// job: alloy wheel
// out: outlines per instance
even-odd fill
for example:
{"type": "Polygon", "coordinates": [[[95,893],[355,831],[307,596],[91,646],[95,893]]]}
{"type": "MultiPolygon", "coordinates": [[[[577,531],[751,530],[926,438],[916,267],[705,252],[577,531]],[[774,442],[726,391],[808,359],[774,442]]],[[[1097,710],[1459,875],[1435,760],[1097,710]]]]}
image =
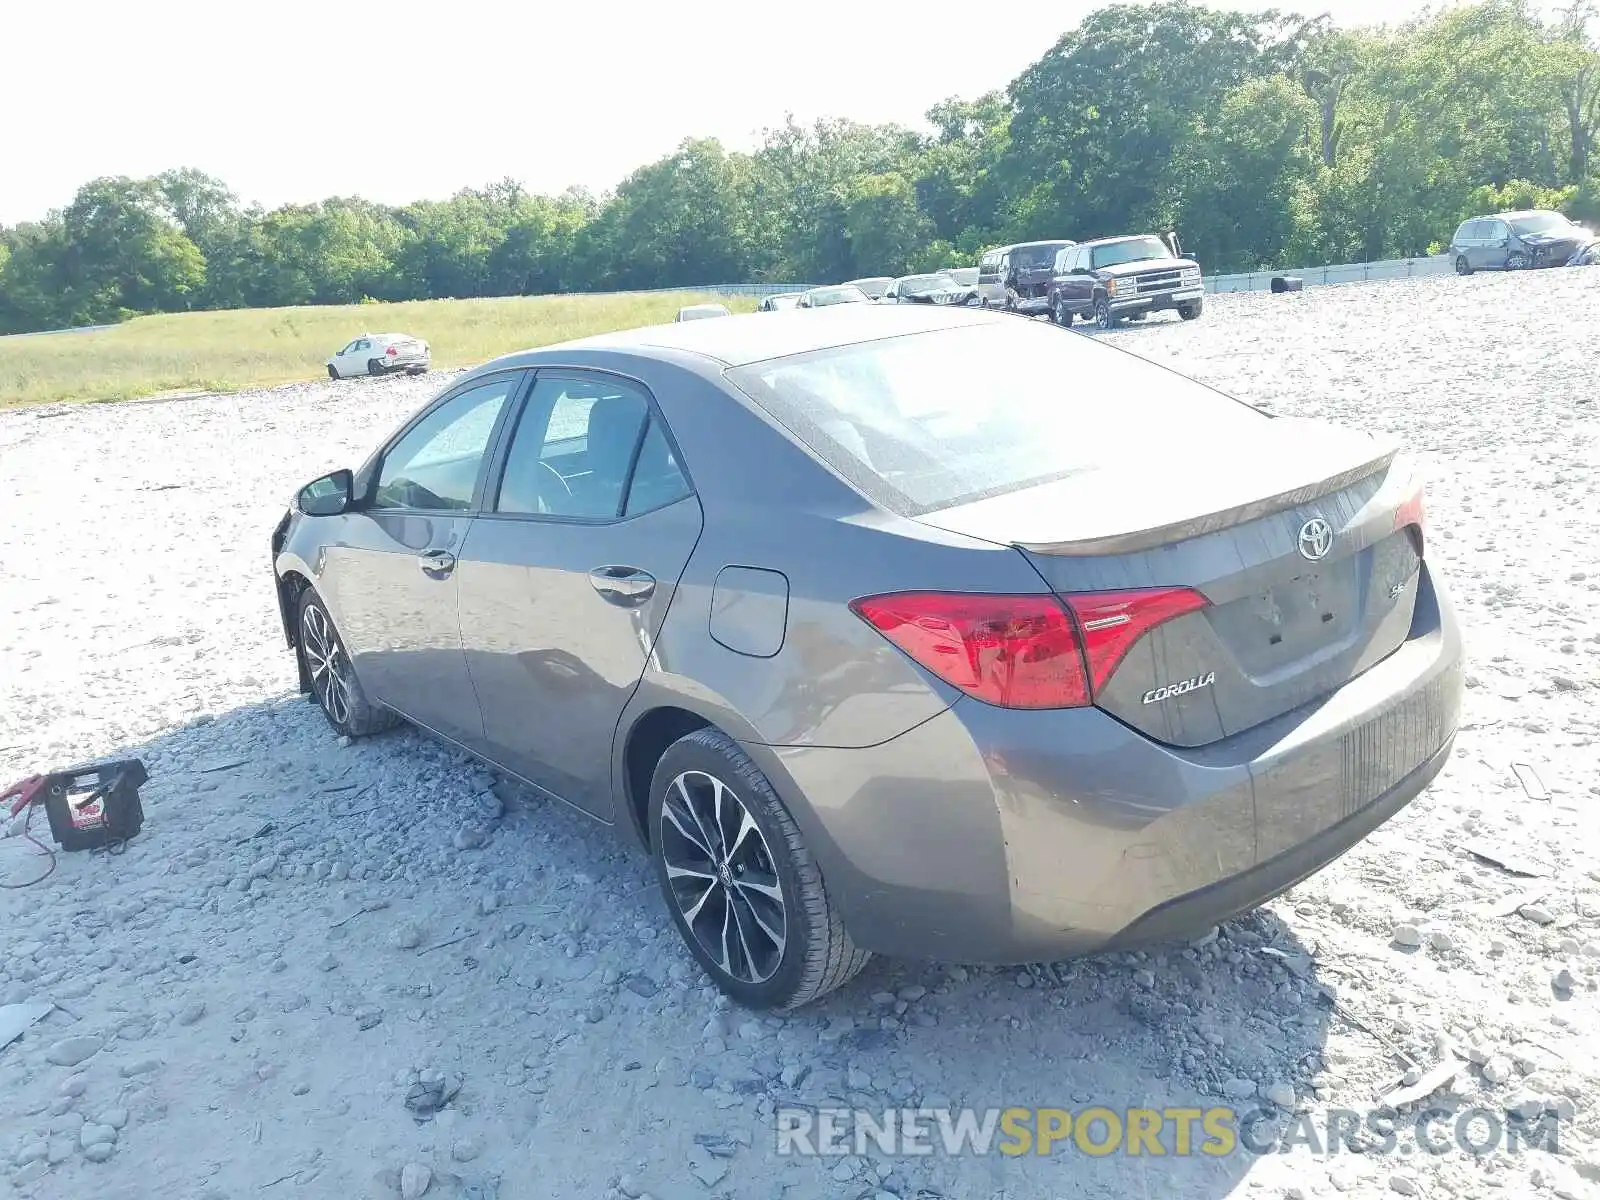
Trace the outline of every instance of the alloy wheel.
{"type": "Polygon", "coordinates": [[[317,605],[311,604],[304,609],[302,619],[302,646],[315,693],[334,724],[342,726],[348,724],[351,714],[351,689],[348,660],[325,612],[317,605]]]}
{"type": "Polygon", "coordinates": [[[761,984],[774,976],[782,963],[788,934],[787,909],[775,859],[756,820],[733,789],[711,774],[693,770],[680,773],[669,786],[662,802],[658,840],[672,901],[701,949],[729,978],[744,984],[761,984]]]}

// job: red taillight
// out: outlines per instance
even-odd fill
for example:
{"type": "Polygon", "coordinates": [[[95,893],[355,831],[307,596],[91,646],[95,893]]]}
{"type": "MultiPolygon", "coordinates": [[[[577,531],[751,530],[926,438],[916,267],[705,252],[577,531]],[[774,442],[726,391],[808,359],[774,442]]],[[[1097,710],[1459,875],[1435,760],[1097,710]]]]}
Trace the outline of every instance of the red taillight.
{"type": "Polygon", "coordinates": [[[1397,507],[1394,525],[1396,531],[1410,527],[1413,531],[1413,538],[1418,557],[1423,556],[1425,523],[1424,486],[1419,482],[1413,493],[1397,507]]]}
{"type": "Polygon", "coordinates": [[[391,345],[386,348],[385,354],[388,356],[397,356],[398,352],[396,346],[391,345]]]}
{"type": "Polygon", "coordinates": [[[1031,709],[1082,707],[1093,703],[1094,692],[1103,686],[1131,646],[1155,625],[1205,606],[1205,597],[1189,589],[1152,589],[1136,591],[1076,594],[1061,599],[1048,595],[1023,595],[913,592],[869,597],[853,601],[850,608],[928,671],[973,697],[1001,707],[1031,709]]]}
{"type": "Polygon", "coordinates": [[[1190,588],[1163,588],[1076,594],[1065,597],[1081,628],[1093,689],[1096,693],[1104,687],[1131,647],[1152,628],[1206,606],[1207,598],[1190,588]]]}

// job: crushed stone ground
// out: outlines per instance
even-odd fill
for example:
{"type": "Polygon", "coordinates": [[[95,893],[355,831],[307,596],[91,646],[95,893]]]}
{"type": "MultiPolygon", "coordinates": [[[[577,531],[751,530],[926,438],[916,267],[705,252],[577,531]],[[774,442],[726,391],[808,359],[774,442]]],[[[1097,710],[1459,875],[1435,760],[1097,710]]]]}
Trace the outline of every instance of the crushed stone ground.
{"type": "MultiPolygon", "coordinates": [[[[38,886],[0,892],[0,1004],[49,1000],[57,1009],[0,1053],[0,1194],[70,1198],[362,1196],[792,1200],[1297,1196],[1600,1196],[1600,362],[1600,271],[1573,270],[1213,297],[1197,323],[1160,317],[1109,335],[1119,344],[1272,409],[1398,433],[1426,456],[1430,554],[1454,594],[1471,657],[1465,719],[1451,764],[1429,792],[1339,862],[1204,944],[1008,971],[877,960],[849,988],[782,1019],[729,1009],[694,968],[667,921],[647,863],[604,829],[406,730],[342,747],[295,687],[275,608],[266,539],[294,486],[331,468],[355,464],[445,378],[314,383],[167,403],[67,406],[0,413],[0,780],[89,758],[137,755],[148,765],[145,831],[120,854],[65,854],[38,886]],[[1092,1157],[1067,1146],[1048,1156],[777,1158],[771,1115],[788,1104],[1156,1107],[1267,1104],[1302,1140],[1285,1154],[1092,1157]],[[1415,1105],[1367,1125],[1353,1149],[1317,1155],[1329,1110],[1370,1113],[1407,1067],[1462,1066],[1433,1100],[1502,1125],[1497,1151],[1474,1156],[1450,1142],[1453,1118],[1431,1126],[1445,1152],[1414,1152],[1415,1105]],[[1470,843],[1536,872],[1517,876],[1467,852],[1470,843]],[[1558,1137],[1507,1150],[1506,1129],[1532,1136],[1556,1127],[1558,1137]]],[[[27,882],[43,865],[24,838],[0,839],[0,882],[27,882]]]]}

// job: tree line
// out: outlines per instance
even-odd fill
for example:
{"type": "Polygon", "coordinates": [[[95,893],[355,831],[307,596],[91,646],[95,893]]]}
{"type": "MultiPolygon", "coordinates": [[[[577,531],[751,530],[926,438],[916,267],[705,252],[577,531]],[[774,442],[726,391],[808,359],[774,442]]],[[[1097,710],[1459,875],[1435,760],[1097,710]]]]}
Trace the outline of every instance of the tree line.
{"type": "Polygon", "coordinates": [[[1350,29],[1278,11],[1222,12],[1170,0],[1152,6],[1117,4],[1095,10],[1002,92],[938,103],[927,114],[930,131],[833,119],[770,130],[754,152],[729,152],[716,139],[692,138],[599,197],[579,188],[545,197],[508,181],[398,208],[347,197],[272,209],[242,208],[223,182],[188,168],[145,179],[99,178],[84,185],[65,209],[0,232],[0,333],[99,323],[160,311],[652,288],[747,281],[822,282],[972,263],[988,246],[1038,237],[1090,237],[1173,228],[1210,272],[1412,256],[1436,251],[1464,216],[1506,207],[1555,207],[1586,221],[1600,219],[1600,57],[1589,0],[1579,0],[1547,22],[1520,0],[1487,0],[1382,29],[1350,29]]]}

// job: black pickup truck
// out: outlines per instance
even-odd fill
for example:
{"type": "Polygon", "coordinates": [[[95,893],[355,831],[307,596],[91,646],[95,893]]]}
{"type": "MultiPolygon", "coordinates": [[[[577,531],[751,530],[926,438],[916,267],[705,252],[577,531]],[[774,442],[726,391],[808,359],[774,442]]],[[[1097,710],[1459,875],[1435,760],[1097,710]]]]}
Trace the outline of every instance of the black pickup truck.
{"type": "Polygon", "coordinates": [[[1049,311],[1053,320],[1065,327],[1076,318],[1092,319],[1100,329],[1110,329],[1125,318],[1138,319],[1153,311],[1175,310],[1184,321],[1199,318],[1203,308],[1203,282],[1200,266],[1193,260],[1179,256],[1179,248],[1152,234],[1092,240],[1072,247],[1060,256],[1049,289],[1049,311]]]}

